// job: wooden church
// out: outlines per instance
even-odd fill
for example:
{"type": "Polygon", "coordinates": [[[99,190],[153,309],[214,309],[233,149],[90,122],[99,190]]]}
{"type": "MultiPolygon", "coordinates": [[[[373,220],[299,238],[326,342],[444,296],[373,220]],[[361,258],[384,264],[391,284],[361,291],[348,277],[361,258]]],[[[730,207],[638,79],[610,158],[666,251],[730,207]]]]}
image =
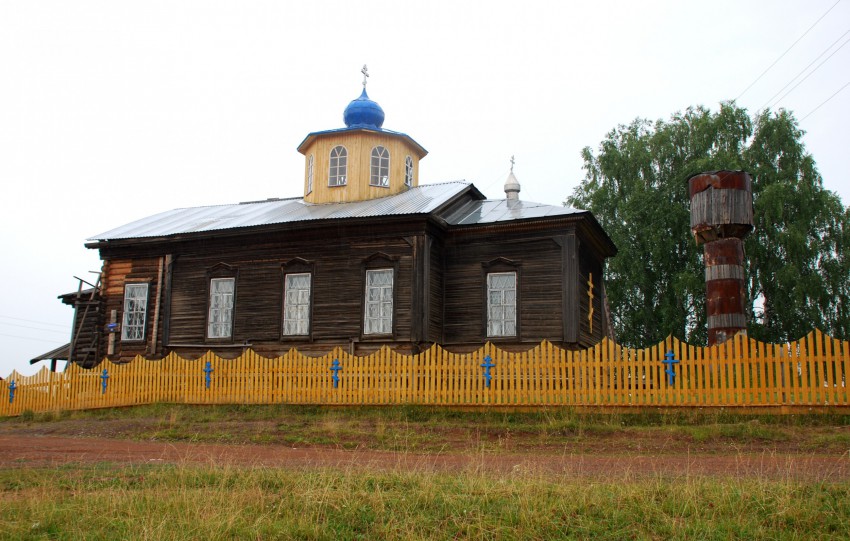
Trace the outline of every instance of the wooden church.
{"type": "Polygon", "coordinates": [[[365,70],[363,92],[344,109],[344,128],[309,133],[297,148],[305,156],[302,197],[171,210],[95,235],[86,246],[99,251],[103,264],[99,281],[90,289],[59,297],[76,310],[71,344],[33,360],[64,358],[90,367],[106,357],[119,362],[140,355],[155,359],[173,351],[190,359],[210,350],[224,357],[236,357],[248,348],[271,357],[295,347],[306,354],[323,354],[338,345],[355,354],[367,354],[385,344],[404,352],[418,352],[436,342],[453,351],[477,349],[488,340],[510,350],[525,350],[545,339],[567,348],[588,347],[606,335],[604,274],[605,259],[617,253],[613,243],[590,212],[523,201],[512,167],[502,199],[486,199],[471,182],[419,183],[419,163],[428,152],[409,135],[383,128],[384,110],[366,94],[365,70]]]}

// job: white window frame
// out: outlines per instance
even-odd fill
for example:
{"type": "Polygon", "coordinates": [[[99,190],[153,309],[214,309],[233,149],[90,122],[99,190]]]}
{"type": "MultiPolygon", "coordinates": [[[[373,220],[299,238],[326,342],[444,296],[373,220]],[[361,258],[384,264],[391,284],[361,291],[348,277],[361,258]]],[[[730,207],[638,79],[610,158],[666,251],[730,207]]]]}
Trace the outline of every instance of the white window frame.
{"type": "Polygon", "coordinates": [[[129,284],[125,284],[124,294],[123,315],[123,321],[121,333],[121,340],[138,342],[145,340],[148,294],[149,284],[145,283],[133,283],[129,284]]]}
{"type": "Polygon", "coordinates": [[[370,170],[370,185],[378,187],[389,187],[390,181],[390,155],[389,150],[382,146],[377,146],[372,149],[371,153],[370,170]]]}
{"type": "Polygon", "coordinates": [[[487,274],[487,337],[517,337],[517,294],[518,276],[516,271],[509,272],[495,272],[487,274]],[[497,287],[496,278],[510,276],[514,279],[512,285],[507,287],[497,287]],[[513,317],[508,314],[512,311],[513,317]]]}
{"type": "Polygon", "coordinates": [[[310,194],[313,190],[314,172],[314,156],[311,154],[308,159],[307,178],[307,185],[306,194],[310,194]]]}
{"type": "Polygon", "coordinates": [[[347,150],[343,145],[338,145],[332,149],[330,153],[328,186],[344,186],[347,182],[347,150]]]}
{"type": "Polygon", "coordinates": [[[288,273],[284,275],[283,336],[306,336],[310,335],[311,312],[312,275],[309,271],[301,273],[288,273]],[[308,280],[306,288],[297,288],[292,285],[291,279],[306,276],[308,280]]]}
{"type": "Polygon", "coordinates": [[[404,183],[409,187],[413,187],[414,173],[414,165],[412,157],[408,155],[405,160],[405,179],[404,183]]]}
{"type": "Polygon", "coordinates": [[[232,337],[235,290],[235,278],[231,277],[225,278],[211,278],[209,285],[209,298],[207,326],[207,339],[228,339],[232,337]],[[231,283],[229,291],[216,291],[215,284],[223,283],[227,282],[231,283]]]}
{"type": "Polygon", "coordinates": [[[394,268],[382,268],[380,269],[368,269],[366,274],[363,335],[389,335],[393,333],[394,287],[394,268]],[[373,284],[380,275],[389,276],[389,284],[373,284]]]}

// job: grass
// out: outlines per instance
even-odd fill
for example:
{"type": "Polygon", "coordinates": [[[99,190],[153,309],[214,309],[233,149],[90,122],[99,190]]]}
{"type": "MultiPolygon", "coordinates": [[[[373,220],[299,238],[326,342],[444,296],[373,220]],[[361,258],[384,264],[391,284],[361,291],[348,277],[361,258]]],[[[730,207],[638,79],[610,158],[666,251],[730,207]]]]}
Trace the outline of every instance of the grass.
{"type": "Polygon", "coordinates": [[[474,420],[496,426],[526,427],[537,429],[542,427],[609,426],[658,427],[663,426],[697,426],[709,424],[725,424],[754,421],[771,426],[850,426],[850,414],[762,415],[740,414],[726,409],[701,409],[666,412],[638,410],[634,413],[590,413],[565,407],[527,411],[514,411],[498,409],[459,409],[410,405],[379,407],[370,406],[352,407],[284,405],[214,405],[206,406],[157,403],[133,407],[35,413],[29,410],[16,417],[0,417],[0,422],[47,422],[72,419],[129,419],[154,417],[203,423],[230,420],[249,421],[276,420],[287,414],[297,415],[307,420],[333,417],[341,422],[366,416],[392,421],[401,421],[424,424],[455,424],[460,421],[474,420]]]}
{"type": "Polygon", "coordinates": [[[695,478],[635,480],[621,479],[593,483],[569,478],[544,478],[531,475],[485,476],[473,470],[449,474],[428,472],[379,472],[319,469],[304,471],[259,468],[237,469],[180,465],[129,467],[102,465],[0,470],[0,495],[4,510],[0,533],[2,539],[146,539],[169,540],[196,539],[740,539],[845,539],[850,528],[850,486],[843,484],[809,483],[728,479],[721,481],[695,478]]]}
{"type": "MultiPolygon", "coordinates": [[[[104,463],[48,467],[0,466],[0,540],[9,539],[212,539],[603,539],[847,539],[850,531],[850,483],[791,478],[665,476],[651,477],[623,474],[589,478],[539,473],[527,468],[489,475],[482,462],[457,471],[355,467],[305,469],[196,465],[190,463],[131,466],[104,463]]],[[[657,459],[698,445],[718,452],[739,447],[850,455],[850,417],[837,415],[787,416],[744,416],[722,411],[624,414],[580,413],[568,408],[526,412],[452,410],[411,406],[384,408],[333,408],[294,406],[192,406],[156,404],[132,408],[39,414],[0,419],[0,433],[58,434],[239,444],[243,443],[376,448],[404,452],[470,452],[484,462],[490,454],[522,448],[530,453],[567,447],[579,453],[608,452],[636,441],[652,446],[657,459]]]]}
{"type": "Polygon", "coordinates": [[[607,439],[619,441],[625,451],[646,449],[663,440],[671,452],[691,445],[707,451],[730,444],[783,445],[794,451],[808,451],[824,448],[837,452],[850,450],[850,415],[744,415],[717,410],[666,413],[646,412],[631,414],[586,413],[564,408],[526,412],[495,410],[457,410],[414,406],[346,408],[278,405],[252,406],[201,406],[154,404],[140,407],[52,413],[25,412],[20,417],[0,419],[0,428],[41,427],[59,435],[64,425],[70,433],[146,440],[225,443],[285,444],[295,446],[328,446],[423,452],[480,449],[496,451],[510,447],[514,449],[555,448],[566,446],[594,446],[607,439]]]}

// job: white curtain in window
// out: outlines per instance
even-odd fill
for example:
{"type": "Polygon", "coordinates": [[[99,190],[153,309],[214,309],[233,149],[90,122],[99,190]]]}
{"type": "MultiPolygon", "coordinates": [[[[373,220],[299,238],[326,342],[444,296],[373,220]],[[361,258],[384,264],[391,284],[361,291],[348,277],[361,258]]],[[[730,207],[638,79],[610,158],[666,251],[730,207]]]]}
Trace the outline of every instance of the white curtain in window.
{"type": "Polygon", "coordinates": [[[411,156],[407,156],[405,162],[405,184],[408,186],[412,186],[413,182],[414,170],[413,161],[411,156]]]}
{"type": "Polygon", "coordinates": [[[310,301],[311,275],[307,273],[300,273],[296,274],[287,274],[285,278],[284,307],[284,326],[283,331],[284,335],[308,335],[310,320],[310,301]]]}
{"type": "Polygon", "coordinates": [[[125,286],[124,309],[122,331],[122,340],[143,340],[145,328],[146,312],[148,292],[148,284],[128,284],[125,286]]]}
{"type": "Polygon", "coordinates": [[[488,336],[516,336],[516,272],[506,272],[504,273],[491,273],[487,275],[488,289],[488,336]]]}
{"type": "Polygon", "coordinates": [[[333,148],[330,155],[329,172],[329,186],[340,186],[346,184],[347,170],[347,150],[342,146],[338,146],[333,148]]]}
{"type": "Polygon", "coordinates": [[[233,295],[234,293],[235,279],[231,278],[223,279],[212,279],[210,283],[210,299],[208,321],[208,338],[229,338],[232,333],[233,295]]]}
{"type": "Polygon", "coordinates": [[[389,175],[390,155],[388,150],[382,146],[377,146],[372,149],[371,158],[371,165],[370,184],[374,186],[389,187],[389,175]]]}
{"type": "Polygon", "coordinates": [[[366,277],[366,296],[364,326],[364,334],[392,334],[393,304],[393,269],[382,269],[380,270],[368,270],[366,277]]]}

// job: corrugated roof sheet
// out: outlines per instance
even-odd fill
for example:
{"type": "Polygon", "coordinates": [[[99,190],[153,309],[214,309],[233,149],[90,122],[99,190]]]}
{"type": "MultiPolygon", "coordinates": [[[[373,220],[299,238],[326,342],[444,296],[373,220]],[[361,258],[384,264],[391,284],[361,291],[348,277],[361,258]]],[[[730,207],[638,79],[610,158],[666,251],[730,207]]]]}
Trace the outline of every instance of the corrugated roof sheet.
{"type": "Polygon", "coordinates": [[[358,126],[349,127],[325,130],[309,133],[302,142],[298,145],[297,150],[302,153],[306,144],[317,137],[329,134],[336,134],[348,132],[367,131],[405,138],[409,140],[414,146],[418,148],[423,158],[429,152],[411,137],[404,133],[382,128],[358,126]]]}
{"type": "Polygon", "coordinates": [[[475,225],[507,221],[539,218],[577,214],[587,212],[570,207],[555,206],[519,200],[509,205],[506,199],[498,200],[478,200],[470,202],[448,215],[444,217],[450,225],[475,225]]]}
{"type": "Polygon", "coordinates": [[[30,360],[30,365],[45,360],[68,360],[70,349],[70,343],[67,343],[52,350],[36,357],[30,360]]]}
{"type": "MultiPolygon", "coordinates": [[[[466,189],[473,186],[469,182],[455,181],[444,183],[418,186],[400,194],[372,200],[346,203],[315,204],[307,203],[301,198],[280,199],[224,205],[174,209],[141,219],[91,237],[87,240],[110,240],[168,236],[249,227],[317,220],[373,217],[418,214],[429,214],[447,203],[466,189]]],[[[569,207],[547,205],[519,200],[509,205],[506,199],[493,200],[473,200],[443,217],[449,224],[462,226],[569,215],[586,212],[569,207]]]]}
{"type": "Polygon", "coordinates": [[[92,236],[87,240],[106,240],[155,237],[247,227],[328,219],[358,218],[413,214],[429,214],[471,186],[469,182],[456,181],[444,183],[418,186],[400,194],[372,200],[346,203],[310,204],[299,198],[283,199],[224,205],[174,209],[135,221],[114,229],[92,236]]]}

